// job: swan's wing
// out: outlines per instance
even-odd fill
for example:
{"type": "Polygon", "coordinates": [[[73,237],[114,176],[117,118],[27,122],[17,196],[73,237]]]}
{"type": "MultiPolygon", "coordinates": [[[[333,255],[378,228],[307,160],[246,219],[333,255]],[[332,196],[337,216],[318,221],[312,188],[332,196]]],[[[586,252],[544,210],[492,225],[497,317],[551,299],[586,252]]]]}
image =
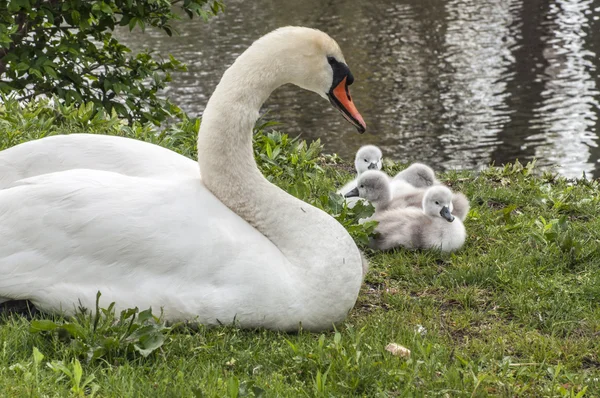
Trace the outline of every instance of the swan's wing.
{"type": "MultiPolygon", "coordinates": [[[[124,176],[120,174],[93,170],[71,170],[63,172],[48,174],[19,181],[16,186],[0,192],[0,298],[29,299],[42,310],[72,312],[79,299],[88,308],[93,308],[95,294],[99,289],[103,295],[103,305],[116,300],[118,308],[137,306],[142,308],[163,306],[169,319],[184,319],[195,313],[205,322],[216,323],[216,318],[229,321],[235,317],[260,317],[262,307],[270,315],[291,310],[285,303],[268,301],[274,297],[293,296],[287,260],[271,242],[225,206],[206,189],[199,179],[173,182],[124,176]],[[250,316],[244,313],[249,304],[248,297],[254,297],[250,316]]],[[[250,318],[249,323],[260,321],[250,318]]]]}
{"type": "Polygon", "coordinates": [[[199,176],[199,168],[196,162],[165,148],[142,141],[121,137],[91,134],[72,134],[51,136],[17,145],[0,152],[0,189],[6,188],[18,180],[43,174],[80,168],[110,171],[132,176],[159,178],[193,178],[199,176]]]}

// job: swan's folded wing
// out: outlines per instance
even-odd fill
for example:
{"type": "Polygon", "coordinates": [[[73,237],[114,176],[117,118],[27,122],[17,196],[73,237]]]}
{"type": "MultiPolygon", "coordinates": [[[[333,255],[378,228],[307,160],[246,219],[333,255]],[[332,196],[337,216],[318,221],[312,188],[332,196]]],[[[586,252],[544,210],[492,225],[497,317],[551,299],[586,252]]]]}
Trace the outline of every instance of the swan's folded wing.
{"type": "Polygon", "coordinates": [[[72,134],[51,136],[17,145],[0,152],[0,190],[11,186],[18,180],[44,174],[75,169],[90,169],[115,172],[131,176],[166,179],[185,178],[195,178],[200,176],[198,164],[194,161],[168,149],[149,143],[124,137],[110,136],[95,134],[72,134]]]}
{"type": "MultiPolygon", "coordinates": [[[[125,176],[115,173],[83,169],[47,174],[19,181],[18,186],[0,191],[0,297],[31,299],[41,309],[70,311],[78,300],[90,309],[98,289],[102,292],[105,302],[116,301],[118,306],[151,306],[168,308],[171,312],[186,311],[186,306],[196,306],[191,312],[200,315],[204,312],[218,315],[221,307],[229,311],[243,307],[243,301],[250,295],[261,297],[251,289],[286,289],[285,258],[272,243],[219,201],[197,180],[171,182],[125,176]],[[184,297],[195,297],[195,303],[186,303],[184,297]],[[265,281],[273,282],[265,288],[265,281]]],[[[223,320],[236,315],[223,313],[223,320]]]]}

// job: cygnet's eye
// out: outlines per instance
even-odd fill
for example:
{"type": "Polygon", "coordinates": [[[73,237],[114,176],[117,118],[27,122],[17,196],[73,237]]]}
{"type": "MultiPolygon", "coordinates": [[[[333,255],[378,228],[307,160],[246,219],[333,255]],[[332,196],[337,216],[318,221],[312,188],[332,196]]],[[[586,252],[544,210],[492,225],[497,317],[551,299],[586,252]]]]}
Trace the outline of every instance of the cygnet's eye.
{"type": "Polygon", "coordinates": [[[436,201],[435,204],[438,205],[439,205],[439,201],[436,201]]]}
{"type": "Polygon", "coordinates": [[[364,159],[365,162],[368,162],[368,159],[364,159]]]}
{"type": "Polygon", "coordinates": [[[360,185],[360,188],[364,188],[364,185],[360,185]]]}

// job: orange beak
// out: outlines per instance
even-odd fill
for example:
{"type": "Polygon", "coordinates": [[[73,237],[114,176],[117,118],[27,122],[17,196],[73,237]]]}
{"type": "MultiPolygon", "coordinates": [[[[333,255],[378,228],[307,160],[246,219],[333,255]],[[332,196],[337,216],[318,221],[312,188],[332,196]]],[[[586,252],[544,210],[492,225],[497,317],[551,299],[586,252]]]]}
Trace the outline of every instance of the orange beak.
{"type": "Polygon", "coordinates": [[[356,108],[351,98],[348,85],[347,84],[347,77],[344,77],[340,83],[330,91],[328,95],[331,103],[336,108],[341,112],[345,119],[355,126],[360,134],[364,133],[366,130],[366,125],[362,117],[356,108]]]}

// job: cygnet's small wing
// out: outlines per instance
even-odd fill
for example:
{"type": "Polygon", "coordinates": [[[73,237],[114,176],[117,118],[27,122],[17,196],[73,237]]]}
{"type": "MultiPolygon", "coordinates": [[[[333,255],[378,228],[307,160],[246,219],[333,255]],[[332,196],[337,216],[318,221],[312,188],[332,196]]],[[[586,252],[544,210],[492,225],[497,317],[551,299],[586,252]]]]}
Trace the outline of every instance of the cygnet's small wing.
{"type": "Polygon", "coordinates": [[[430,222],[429,218],[420,209],[414,208],[404,208],[402,209],[395,209],[376,214],[374,218],[379,223],[375,231],[377,234],[376,238],[371,242],[371,247],[381,250],[389,250],[396,247],[404,247],[410,249],[422,247],[422,241],[421,226],[430,222]]]}
{"type": "Polygon", "coordinates": [[[390,204],[387,208],[392,209],[410,207],[422,208],[422,203],[424,194],[426,190],[421,188],[413,188],[412,189],[399,195],[395,195],[390,204]]]}

